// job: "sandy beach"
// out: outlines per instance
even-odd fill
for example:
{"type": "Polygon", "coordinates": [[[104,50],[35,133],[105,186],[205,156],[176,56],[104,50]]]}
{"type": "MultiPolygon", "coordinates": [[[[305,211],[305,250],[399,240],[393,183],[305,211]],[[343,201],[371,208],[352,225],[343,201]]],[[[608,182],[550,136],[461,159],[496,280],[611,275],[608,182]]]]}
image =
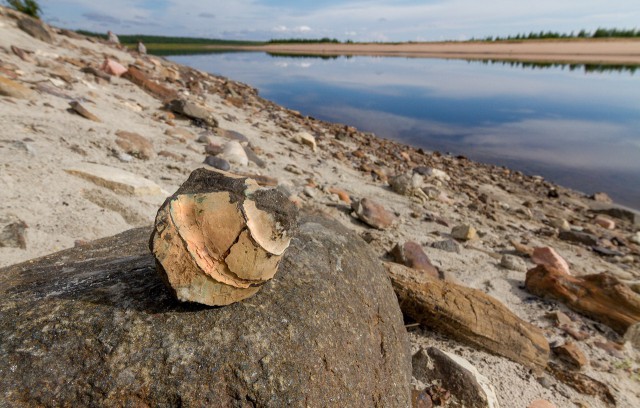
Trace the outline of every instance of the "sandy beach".
{"type": "Polygon", "coordinates": [[[319,55],[358,55],[426,58],[479,59],[490,59],[511,61],[605,64],[623,65],[628,64],[640,64],[640,39],[629,39],[579,40],[568,40],[476,42],[435,42],[394,44],[390,43],[342,44],[325,43],[319,44],[273,44],[257,47],[240,47],[244,49],[259,50],[273,53],[319,55]]]}
{"type": "MultiPolygon", "coordinates": [[[[640,407],[639,351],[612,329],[558,303],[534,296],[524,288],[526,273],[537,265],[530,256],[534,248],[551,247],[561,254],[575,277],[606,272],[635,294],[640,290],[640,239],[638,222],[602,197],[597,200],[536,177],[503,168],[433,152],[382,139],[348,125],[323,122],[262,99],[250,86],[148,55],[143,55],[56,28],[51,43],[36,39],[17,27],[15,14],[0,7],[0,78],[4,96],[0,96],[0,267],[15,264],[134,228],[152,225],[159,206],[195,169],[216,167],[255,178],[286,193],[298,207],[325,213],[359,235],[383,262],[390,262],[392,248],[409,240],[424,251],[443,280],[476,289],[500,301],[520,319],[538,328],[552,346],[575,342],[588,361],[579,373],[602,384],[615,398],[617,408],[640,407]],[[375,229],[354,214],[350,202],[372,198],[392,214],[393,226],[375,229]],[[190,117],[166,107],[170,98],[180,98],[193,104],[190,117]],[[570,330],[548,317],[558,311],[569,316],[570,330]],[[462,237],[453,229],[472,226],[474,232],[462,237]],[[408,176],[408,184],[394,188],[399,176],[408,176]],[[115,76],[120,65],[128,74],[115,76]],[[105,58],[119,65],[104,66],[105,58]]],[[[385,55],[458,58],[488,58],[624,64],[640,63],[640,40],[487,44],[451,43],[390,45],[275,45],[259,49],[269,52],[385,55]]],[[[431,346],[463,356],[492,383],[501,407],[526,407],[537,398],[551,401],[558,407],[608,408],[612,405],[601,395],[566,384],[566,380],[548,371],[539,373],[508,359],[471,346],[423,325],[410,327],[411,352],[431,346]]],[[[564,365],[559,356],[552,355],[552,360],[564,365]]],[[[426,386],[413,380],[416,388],[426,386]]]]}

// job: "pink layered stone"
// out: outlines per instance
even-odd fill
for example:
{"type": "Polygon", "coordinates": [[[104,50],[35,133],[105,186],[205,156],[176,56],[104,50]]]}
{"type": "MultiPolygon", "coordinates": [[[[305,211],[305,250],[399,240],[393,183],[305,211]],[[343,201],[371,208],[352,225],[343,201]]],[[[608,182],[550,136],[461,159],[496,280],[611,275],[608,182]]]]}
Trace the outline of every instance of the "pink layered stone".
{"type": "Polygon", "coordinates": [[[549,247],[539,247],[534,249],[531,257],[533,261],[536,265],[541,265],[550,266],[559,270],[566,274],[571,275],[570,269],[568,264],[553,248],[549,247]]]}
{"type": "Polygon", "coordinates": [[[558,408],[554,404],[546,400],[534,400],[529,404],[527,408],[558,408]]]}
{"type": "Polygon", "coordinates": [[[117,62],[109,59],[105,59],[102,65],[101,69],[111,75],[120,76],[127,72],[127,68],[124,67],[124,66],[117,62]]]}

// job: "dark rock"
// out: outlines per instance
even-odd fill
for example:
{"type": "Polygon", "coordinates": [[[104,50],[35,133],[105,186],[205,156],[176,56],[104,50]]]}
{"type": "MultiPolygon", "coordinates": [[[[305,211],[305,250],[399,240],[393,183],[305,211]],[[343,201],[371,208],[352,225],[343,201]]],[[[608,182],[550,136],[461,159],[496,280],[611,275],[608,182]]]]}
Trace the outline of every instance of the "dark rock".
{"type": "Polygon", "coordinates": [[[598,254],[604,256],[624,256],[621,252],[613,250],[600,246],[594,246],[593,245],[592,250],[598,254]]]}
{"type": "Polygon", "coordinates": [[[0,373],[0,386],[6,406],[70,406],[176,406],[275,407],[308,405],[357,407],[372,406],[405,407],[410,405],[410,360],[408,340],[398,305],[387,278],[376,257],[358,237],[337,223],[318,216],[306,216],[284,259],[277,276],[249,300],[219,308],[182,304],[175,301],[156,274],[153,256],[146,249],[151,228],[137,229],[32,261],[0,270],[0,373]]]}
{"type": "Polygon", "coordinates": [[[448,252],[455,253],[460,253],[461,249],[460,250],[460,246],[455,240],[451,239],[446,239],[448,240],[438,241],[433,243],[430,245],[434,248],[448,252]]]}
{"type": "Polygon", "coordinates": [[[81,72],[90,74],[107,82],[110,82],[111,78],[111,75],[110,75],[105,72],[94,67],[88,66],[81,69],[81,72]]]}
{"type": "Polygon", "coordinates": [[[172,111],[192,119],[199,123],[203,124],[205,126],[214,128],[218,126],[218,123],[211,112],[205,107],[197,104],[193,102],[182,99],[174,99],[168,104],[168,108],[172,111]]]}
{"type": "Polygon", "coordinates": [[[230,163],[226,160],[222,158],[213,156],[207,156],[204,161],[204,164],[206,164],[213,167],[223,171],[229,171],[231,167],[230,168],[230,163]]]}
{"type": "Polygon", "coordinates": [[[18,27],[33,37],[40,40],[53,45],[54,39],[54,34],[48,26],[40,20],[26,16],[25,16],[18,21],[18,27]]]}
{"type": "Polygon", "coordinates": [[[570,230],[565,231],[560,231],[559,235],[558,235],[560,239],[569,242],[583,244],[589,246],[597,245],[598,241],[598,237],[592,234],[576,231],[570,230]]]}

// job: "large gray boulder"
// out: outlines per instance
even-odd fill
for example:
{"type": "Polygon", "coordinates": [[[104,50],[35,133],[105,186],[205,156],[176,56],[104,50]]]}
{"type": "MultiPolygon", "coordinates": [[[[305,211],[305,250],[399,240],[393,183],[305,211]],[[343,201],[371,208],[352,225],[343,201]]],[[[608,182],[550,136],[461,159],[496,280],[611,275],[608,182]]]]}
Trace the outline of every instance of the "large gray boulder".
{"type": "Polygon", "coordinates": [[[155,271],[154,259],[147,247],[151,228],[135,229],[79,247],[0,270],[0,406],[32,406],[285,407],[410,407],[409,387],[411,366],[408,341],[398,304],[388,279],[375,256],[360,239],[335,222],[318,215],[305,215],[274,279],[265,284],[255,296],[227,307],[210,307],[181,303],[173,299],[155,271]]]}

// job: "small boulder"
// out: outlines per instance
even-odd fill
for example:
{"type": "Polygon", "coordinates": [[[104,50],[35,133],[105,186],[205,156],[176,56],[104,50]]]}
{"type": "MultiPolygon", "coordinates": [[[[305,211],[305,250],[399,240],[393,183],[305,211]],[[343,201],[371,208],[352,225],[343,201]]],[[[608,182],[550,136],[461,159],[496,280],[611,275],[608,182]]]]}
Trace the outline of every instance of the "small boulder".
{"type": "Polygon", "coordinates": [[[392,250],[391,254],[396,262],[417,270],[429,274],[435,278],[438,278],[438,269],[433,265],[428,257],[424,252],[420,244],[413,241],[408,241],[403,244],[398,243],[392,250]]]}
{"type": "Polygon", "coordinates": [[[451,235],[452,237],[458,240],[465,241],[472,240],[477,238],[477,233],[476,229],[472,226],[464,224],[466,225],[459,225],[452,228],[451,235]]]}
{"type": "Polygon", "coordinates": [[[241,166],[247,166],[249,161],[245,151],[242,145],[237,141],[229,141],[222,146],[222,152],[219,157],[223,158],[229,162],[237,164],[241,166]]]}
{"type": "Polygon", "coordinates": [[[306,132],[300,132],[296,134],[295,133],[293,140],[297,143],[308,146],[309,147],[315,152],[317,148],[317,146],[316,141],[314,136],[306,132]]]}
{"type": "Polygon", "coordinates": [[[416,195],[415,194],[423,185],[423,178],[420,174],[414,173],[407,173],[405,174],[400,174],[390,178],[388,181],[391,189],[398,194],[408,196],[416,195]]]}
{"type": "Polygon", "coordinates": [[[379,229],[385,229],[390,227],[396,219],[394,215],[387,211],[383,206],[372,200],[367,198],[364,198],[360,200],[352,203],[352,209],[354,210],[356,217],[370,226],[379,229]]]}

